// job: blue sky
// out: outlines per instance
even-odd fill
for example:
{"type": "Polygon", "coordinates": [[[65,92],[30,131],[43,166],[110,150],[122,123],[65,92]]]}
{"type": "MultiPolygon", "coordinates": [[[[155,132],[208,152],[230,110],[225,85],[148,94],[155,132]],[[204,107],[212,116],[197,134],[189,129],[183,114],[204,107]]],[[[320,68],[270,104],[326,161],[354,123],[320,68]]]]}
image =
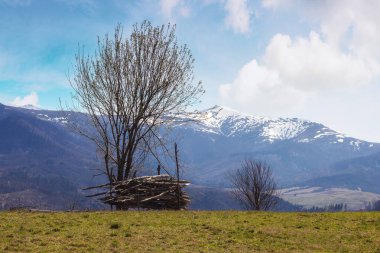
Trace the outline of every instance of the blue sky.
{"type": "Polygon", "coordinates": [[[0,0],[0,103],[18,106],[29,104],[49,109],[57,109],[59,97],[64,101],[70,100],[70,88],[68,80],[78,45],[84,45],[86,52],[91,54],[94,50],[98,36],[113,32],[116,25],[121,22],[127,34],[133,24],[147,19],[157,26],[169,22],[177,24],[177,37],[180,43],[187,43],[195,58],[195,80],[202,80],[206,92],[198,109],[204,109],[215,104],[222,105],[250,114],[277,117],[299,117],[322,123],[345,134],[367,140],[380,142],[380,48],[380,16],[377,12],[380,8],[380,1],[374,0],[359,1],[351,0],[320,1],[290,0],[135,0],[0,0]]]}

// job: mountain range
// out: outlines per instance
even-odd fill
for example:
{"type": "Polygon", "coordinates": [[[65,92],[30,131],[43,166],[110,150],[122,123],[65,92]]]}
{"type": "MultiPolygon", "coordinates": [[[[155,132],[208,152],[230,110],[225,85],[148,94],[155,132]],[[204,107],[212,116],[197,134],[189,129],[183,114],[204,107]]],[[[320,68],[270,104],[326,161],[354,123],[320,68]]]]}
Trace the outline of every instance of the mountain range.
{"type": "Polygon", "coordinates": [[[226,172],[240,165],[241,161],[246,158],[252,158],[265,161],[270,164],[279,183],[283,187],[299,185],[310,185],[322,180],[326,187],[337,187],[335,180],[330,179],[341,178],[339,185],[354,188],[358,187],[380,193],[380,189],[375,179],[380,171],[376,159],[380,157],[380,144],[368,142],[349,137],[332,130],[321,124],[295,118],[289,119],[284,118],[274,119],[246,115],[224,107],[216,106],[210,109],[200,112],[191,118],[180,116],[184,123],[178,123],[174,128],[175,135],[182,137],[180,142],[185,153],[186,164],[190,164],[193,169],[188,173],[198,183],[208,185],[224,187],[228,186],[228,178],[224,177],[226,172]],[[359,176],[369,178],[364,184],[353,180],[359,176]],[[343,177],[351,177],[351,180],[344,180],[343,177]]]}
{"type": "MultiPolygon", "coordinates": [[[[227,189],[231,186],[228,174],[239,166],[244,159],[250,158],[265,161],[271,166],[278,185],[282,188],[305,189],[309,187],[340,188],[363,192],[372,192],[375,197],[380,193],[380,144],[368,142],[346,136],[318,123],[295,118],[281,118],[275,119],[247,115],[219,105],[206,110],[187,114],[173,114],[166,117],[172,117],[169,136],[179,144],[181,163],[185,166],[182,176],[191,181],[193,185],[189,190],[194,199],[194,209],[209,209],[215,199],[209,196],[220,195],[216,204],[225,209],[236,208],[236,203],[231,200],[227,189]]],[[[68,123],[72,121],[87,127],[86,114],[37,109],[33,107],[21,108],[7,106],[0,104],[0,202],[3,209],[18,205],[37,206],[56,209],[66,209],[75,206],[79,208],[105,208],[94,199],[84,198],[80,188],[102,182],[102,178],[92,177],[101,166],[92,143],[69,129],[68,123]]]]}

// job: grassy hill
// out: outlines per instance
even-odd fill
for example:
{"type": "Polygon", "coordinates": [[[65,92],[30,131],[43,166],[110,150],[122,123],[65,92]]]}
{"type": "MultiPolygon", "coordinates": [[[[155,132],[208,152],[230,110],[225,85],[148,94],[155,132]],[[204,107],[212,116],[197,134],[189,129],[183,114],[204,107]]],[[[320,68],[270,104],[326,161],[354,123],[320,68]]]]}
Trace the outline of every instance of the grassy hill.
{"type": "Polygon", "coordinates": [[[365,213],[361,212],[351,213],[283,213],[261,212],[217,211],[182,211],[178,212],[166,211],[130,211],[126,212],[55,212],[51,213],[35,212],[0,212],[0,252],[380,252],[380,212],[365,213]]]}

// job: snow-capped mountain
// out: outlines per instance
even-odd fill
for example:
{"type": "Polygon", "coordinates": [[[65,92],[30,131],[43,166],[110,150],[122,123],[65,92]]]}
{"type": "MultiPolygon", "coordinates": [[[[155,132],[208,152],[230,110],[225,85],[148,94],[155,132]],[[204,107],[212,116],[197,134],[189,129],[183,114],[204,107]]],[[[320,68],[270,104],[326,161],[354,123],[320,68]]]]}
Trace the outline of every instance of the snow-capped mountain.
{"type": "Polygon", "coordinates": [[[241,113],[222,106],[215,106],[209,109],[188,115],[175,115],[176,118],[173,131],[181,146],[184,158],[189,167],[195,168],[187,172],[197,183],[216,186],[229,186],[227,172],[239,166],[242,160],[246,158],[252,158],[267,161],[272,167],[281,185],[291,185],[315,178],[336,175],[335,164],[342,161],[380,152],[380,144],[368,142],[353,138],[337,132],[321,124],[296,118],[283,118],[273,119],[266,117],[259,117],[241,113]]]}
{"type": "Polygon", "coordinates": [[[22,108],[32,110],[42,110],[42,109],[38,107],[31,104],[26,104],[28,105],[24,105],[19,108],[22,108]]]}
{"type": "MultiPolygon", "coordinates": [[[[258,141],[270,143],[279,141],[290,140],[301,143],[307,143],[326,142],[333,144],[345,143],[353,147],[353,149],[360,149],[360,147],[372,148],[374,144],[346,136],[320,124],[306,120],[295,118],[280,118],[274,119],[267,117],[259,117],[245,114],[223,106],[214,106],[212,108],[191,114],[175,115],[175,122],[174,127],[188,129],[192,129],[196,131],[220,135],[226,137],[236,137],[250,135],[255,135],[258,141]]],[[[64,114],[59,111],[44,110],[30,105],[21,108],[32,110],[32,114],[36,115],[40,119],[62,124],[67,124],[69,120],[73,120],[70,113],[64,114]]]]}
{"type": "MultiPolygon", "coordinates": [[[[367,142],[346,136],[318,123],[294,118],[282,118],[274,119],[243,114],[225,107],[216,106],[209,109],[189,114],[170,115],[172,124],[168,137],[178,143],[180,151],[180,159],[184,169],[183,176],[194,184],[212,187],[230,187],[228,172],[240,166],[243,159],[250,158],[266,161],[272,168],[280,187],[298,186],[303,187],[313,186],[318,187],[342,187],[380,193],[380,144],[367,142]]],[[[65,189],[70,189],[70,194],[77,194],[76,190],[88,186],[93,170],[88,170],[101,164],[95,159],[95,147],[81,136],[76,135],[69,128],[68,123],[72,122],[89,127],[85,114],[46,110],[27,109],[0,105],[0,203],[3,196],[8,196],[13,191],[17,194],[31,188],[36,197],[44,195],[47,202],[54,201],[54,197],[46,195],[45,187],[63,187],[56,190],[61,192],[65,189]]]]}
{"type": "MultiPolygon", "coordinates": [[[[318,177],[335,175],[333,164],[342,161],[372,154],[380,151],[380,144],[368,142],[346,136],[318,123],[296,118],[280,118],[274,119],[267,117],[259,117],[246,114],[221,106],[215,106],[211,108],[193,113],[170,115],[172,124],[171,139],[177,141],[181,147],[184,162],[190,166],[196,168],[188,171],[189,176],[197,183],[215,186],[225,186],[229,184],[225,174],[228,171],[240,165],[241,161],[246,158],[251,158],[264,160],[271,164],[281,184],[289,185],[318,177]]],[[[50,110],[27,110],[26,112],[42,120],[65,127],[69,121],[74,121],[88,128],[89,123],[84,120],[84,115],[50,110]]]]}
{"type": "Polygon", "coordinates": [[[309,121],[296,118],[284,118],[272,119],[268,117],[258,117],[241,113],[223,106],[215,106],[207,110],[185,116],[184,115],[176,116],[179,118],[178,122],[183,122],[176,125],[186,128],[192,128],[197,131],[218,134],[228,137],[236,137],[251,134],[256,135],[259,141],[272,143],[277,141],[290,140],[301,143],[326,142],[333,144],[345,143],[354,147],[354,149],[358,149],[362,146],[369,147],[373,147],[373,144],[363,141],[345,136],[345,135],[332,130],[320,124],[309,121]]]}

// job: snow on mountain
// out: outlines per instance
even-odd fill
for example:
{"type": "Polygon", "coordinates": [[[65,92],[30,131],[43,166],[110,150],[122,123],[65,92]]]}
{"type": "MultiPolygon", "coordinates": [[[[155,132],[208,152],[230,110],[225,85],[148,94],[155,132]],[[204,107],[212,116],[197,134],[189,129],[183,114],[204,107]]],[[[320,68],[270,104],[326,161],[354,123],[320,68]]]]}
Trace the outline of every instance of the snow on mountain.
{"type": "Polygon", "coordinates": [[[176,115],[176,127],[192,128],[196,131],[205,132],[221,135],[228,137],[240,136],[249,134],[253,134],[262,139],[262,141],[271,143],[282,140],[291,140],[300,143],[323,142],[328,142],[332,144],[338,144],[345,143],[358,149],[362,144],[372,148],[373,144],[363,141],[345,136],[345,135],[332,130],[320,124],[306,120],[295,118],[280,118],[274,119],[267,117],[260,117],[242,113],[223,106],[214,106],[212,108],[188,115],[176,115]]]}
{"type": "Polygon", "coordinates": [[[31,104],[26,104],[28,105],[20,106],[20,108],[31,110],[42,110],[42,109],[31,104]]]}
{"type": "MultiPolygon", "coordinates": [[[[321,124],[297,118],[274,118],[255,116],[239,112],[224,106],[215,106],[211,108],[193,113],[183,114],[173,114],[169,116],[175,119],[173,123],[175,128],[188,129],[206,134],[222,136],[229,138],[250,137],[255,139],[255,142],[270,143],[281,141],[289,141],[297,143],[329,143],[335,145],[347,145],[352,147],[352,149],[357,150],[364,146],[367,148],[372,148],[373,144],[368,142],[348,137],[329,128],[321,124]]],[[[29,105],[23,109],[28,109],[40,119],[66,125],[70,120],[67,114],[57,111],[45,110],[29,105]]]]}
{"type": "Polygon", "coordinates": [[[49,116],[48,114],[44,113],[39,113],[38,112],[37,117],[43,120],[50,121],[62,124],[67,124],[68,122],[68,118],[63,116],[59,116],[51,115],[49,116]]]}
{"type": "MultiPolygon", "coordinates": [[[[268,162],[272,168],[278,183],[282,187],[313,187],[357,189],[359,187],[367,192],[371,191],[380,194],[379,182],[380,174],[380,144],[370,143],[345,136],[321,124],[305,120],[281,118],[274,119],[243,114],[225,107],[217,106],[197,113],[170,115],[174,128],[168,134],[169,141],[174,140],[179,144],[181,161],[187,167],[183,175],[194,184],[210,187],[230,187],[228,172],[239,167],[244,159],[256,159],[268,162]]],[[[54,162],[54,168],[72,168],[72,172],[80,173],[80,168],[93,168],[97,161],[93,156],[97,150],[85,139],[69,131],[67,122],[73,122],[91,131],[86,114],[47,110],[32,110],[0,105],[0,133],[3,133],[0,144],[0,152],[14,152],[16,158],[21,155],[32,155],[39,159],[49,159],[49,161],[41,160],[37,164],[45,164],[50,170],[52,151],[58,162],[54,162]],[[61,150],[78,156],[78,160],[67,159],[61,150]],[[66,160],[73,164],[65,164],[66,160]],[[63,159],[62,165],[59,159],[63,159]]],[[[8,168],[30,168],[30,158],[23,160],[10,158],[8,168]]]]}

